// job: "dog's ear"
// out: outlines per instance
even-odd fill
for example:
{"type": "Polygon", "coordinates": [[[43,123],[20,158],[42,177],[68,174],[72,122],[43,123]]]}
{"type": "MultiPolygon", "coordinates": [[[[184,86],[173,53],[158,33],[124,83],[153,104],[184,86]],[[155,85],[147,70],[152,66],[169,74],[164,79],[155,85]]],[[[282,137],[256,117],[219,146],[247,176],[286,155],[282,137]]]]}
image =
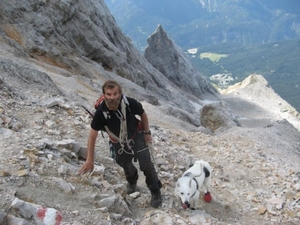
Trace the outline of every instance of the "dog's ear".
{"type": "Polygon", "coordinates": [[[190,179],[189,182],[189,187],[191,188],[192,183],[192,179],[190,179]]]}

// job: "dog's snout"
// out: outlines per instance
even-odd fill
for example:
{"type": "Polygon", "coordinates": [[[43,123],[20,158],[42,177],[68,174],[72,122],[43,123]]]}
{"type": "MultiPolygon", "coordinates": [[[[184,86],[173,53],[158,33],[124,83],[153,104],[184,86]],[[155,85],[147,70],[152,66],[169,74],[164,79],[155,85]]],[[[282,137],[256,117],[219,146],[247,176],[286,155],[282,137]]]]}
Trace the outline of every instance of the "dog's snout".
{"type": "Polygon", "coordinates": [[[184,204],[189,208],[190,208],[190,203],[187,201],[186,200],[184,204]]]}

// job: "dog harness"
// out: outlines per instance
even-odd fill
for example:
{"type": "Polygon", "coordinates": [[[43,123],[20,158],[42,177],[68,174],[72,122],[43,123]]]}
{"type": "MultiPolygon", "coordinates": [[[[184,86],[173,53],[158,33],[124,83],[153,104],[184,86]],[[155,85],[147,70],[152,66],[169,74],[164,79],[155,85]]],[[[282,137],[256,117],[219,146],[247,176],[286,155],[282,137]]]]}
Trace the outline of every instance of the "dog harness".
{"type": "Polygon", "coordinates": [[[196,193],[199,188],[199,186],[197,181],[194,177],[193,179],[196,183],[196,191],[194,193],[191,197],[193,197],[196,193]]]}
{"type": "MultiPolygon", "coordinates": [[[[196,190],[191,197],[193,197],[196,193],[199,188],[199,186],[197,180],[196,181],[195,177],[193,177],[192,180],[194,180],[196,184],[196,190]]],[[[184,173],[184,177],[188,177],[193,173],[189,172],[185,174],[184,173]]],[[[199,177],[202,173],[199,175],[198,175],[199,177]]]]}
{"type": "MultiPolygon", "coordinates": [[[[203,172],[204,170],[205,176],[205,177],[209,177],[210,176],[210,172],[209,171],[205,166],[201,165],[203,170],[202,169],[201,173],[198,175],[193,177],[192,179],[195,181],[196,185],[196,191],[192,194],[191,198],[192,197],[195,195],[199,188],[199,185],[196,179],[194,178],[197,177],[198,177],[202,175],[202,170],[203,172]]],[[[190,172],[183,175],[186,177],[190,177],[188,176],[192,173],[190,173],[190,172]]]]}

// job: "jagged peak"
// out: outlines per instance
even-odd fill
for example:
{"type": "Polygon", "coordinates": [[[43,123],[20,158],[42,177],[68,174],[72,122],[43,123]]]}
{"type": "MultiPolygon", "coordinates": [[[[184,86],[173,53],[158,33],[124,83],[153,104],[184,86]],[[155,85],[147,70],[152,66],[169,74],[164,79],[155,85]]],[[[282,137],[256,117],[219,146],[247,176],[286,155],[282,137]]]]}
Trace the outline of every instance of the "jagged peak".
{"type": "Polygon", "coordinates": [[[207,94],[216,95],[217,93],[215,89],[211,85],[199,72],[194,69],[190,61],[183,51],[173,41],[167,34],[163,29],[161,25],[158,26],[154,33],[147,39],[148,45],[145,51],[144,55],[147,60],[167,78],[177,86],[190,93],[200,98],[201,98],[207,94]]]}
{"type": "Polygon", "coordinates": [[[158,32],[165,32],[161,24],[158,24],[157,29],[156,27],[155,33],[158,32]]]}

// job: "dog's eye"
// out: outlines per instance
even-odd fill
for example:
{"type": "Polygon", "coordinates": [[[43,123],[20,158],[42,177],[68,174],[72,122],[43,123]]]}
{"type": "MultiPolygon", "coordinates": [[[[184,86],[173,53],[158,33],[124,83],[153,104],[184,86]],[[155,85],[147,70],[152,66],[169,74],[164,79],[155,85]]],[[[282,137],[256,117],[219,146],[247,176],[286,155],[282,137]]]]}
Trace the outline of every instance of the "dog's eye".
{"type": "Polygon", "coordinates": [[[179,194],[183,195],[185,193],[182,192],[179,194]]]}

